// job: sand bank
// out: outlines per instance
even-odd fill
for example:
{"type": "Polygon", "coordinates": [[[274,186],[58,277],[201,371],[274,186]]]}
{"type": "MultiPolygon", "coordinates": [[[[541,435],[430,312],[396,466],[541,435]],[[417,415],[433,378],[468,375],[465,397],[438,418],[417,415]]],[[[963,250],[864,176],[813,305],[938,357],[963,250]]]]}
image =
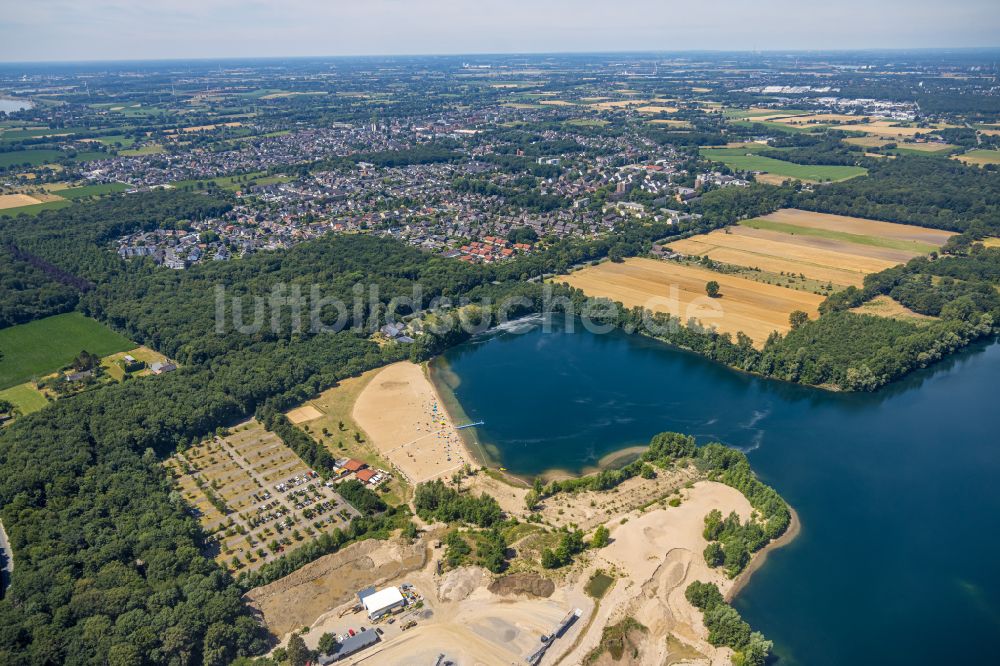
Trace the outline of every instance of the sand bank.
{"type": "Polygon", "coordinates": [[[475,461],[455,428],[455,424],[422,367],[407,361],[388,366],[380,371],[361,392],[353,407],[352,418],[367,434],[379,454],[388,460],[412,483],[420,483],[447,475],[475,461]]]}
{"type": "Polygon", "coordinates": [[[684,499],[680,506],[653,510],[610,526],[612,543],[595,554],[592,569],[601,568],[619,577],[618,581],[601,603],[590,631],[560,663],[577,665],[599,643],[602,628],[629,615],[648,628],[638,663],[665,663],[668,657],[667,636],[672,635],[705,656],[705,663],[728,663],[729,650],[709,645],[701,613],[688,602],[683,593],[692,581],[714,582],[725,595],[729,593],[735,582],[725,577],[721,570],[709,568],[702,554],[707,542],[702,535],[705,515],[715,508],[725,515],[734,510],[745,521],[752,511],[747,499],[735,489],[717,482],[700,481],[682,492],[684,499]]]}

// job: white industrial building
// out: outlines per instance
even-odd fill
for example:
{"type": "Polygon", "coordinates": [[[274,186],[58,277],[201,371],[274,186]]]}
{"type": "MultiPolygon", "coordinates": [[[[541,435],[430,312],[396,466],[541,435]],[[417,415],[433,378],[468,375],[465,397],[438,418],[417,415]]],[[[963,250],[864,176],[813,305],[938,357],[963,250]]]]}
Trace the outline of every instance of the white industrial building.
{"type": "Polygon", "coordinates": [[[397,608],[403,607],[406,603],[404,598],[400,591],[397,587],[389,587],[366,596],[361,600],[371,620],[375,620],[397,608]]]}

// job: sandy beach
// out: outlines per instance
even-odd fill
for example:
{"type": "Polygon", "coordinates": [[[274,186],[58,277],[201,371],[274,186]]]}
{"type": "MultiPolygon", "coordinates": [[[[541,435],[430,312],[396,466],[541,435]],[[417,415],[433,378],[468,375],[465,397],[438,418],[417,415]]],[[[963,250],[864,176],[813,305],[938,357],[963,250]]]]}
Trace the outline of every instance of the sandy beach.
{"type": "Polygon", "coordinates": [[[371,380],[358,397],[353,408],[352,417],[365,432],[381,456],[389,460],[412,484],[420,483],[448,475],[468,464],[475,464],[475,460],[470,453],[422,366],[406,361],[385,367],[371,380]]]}

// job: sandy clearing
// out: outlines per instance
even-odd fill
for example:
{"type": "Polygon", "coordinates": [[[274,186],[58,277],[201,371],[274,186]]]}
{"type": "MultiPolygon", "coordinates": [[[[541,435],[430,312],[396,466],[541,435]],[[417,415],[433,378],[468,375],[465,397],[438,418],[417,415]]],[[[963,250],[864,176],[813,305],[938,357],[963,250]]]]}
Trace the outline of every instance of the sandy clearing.
{"type": "Polygon", "coordinates": [[[313,405],[307,404],[287,412],[286,416],[295,425],[314,420],[321,417],[323,413],[313,405]]]}
{"type": "Polygon", "coordinates": [[[758,346],[762,346],[771,332],[776,330],[782,333],[789,331],[788,316],[792,311],[801,310],[818,317],[818,305],[825,299],[821,296],[676,263],[642,258],[633,258],[622,263],[606,262],[554,279],[583,290],[589,296],[604,297],[621,302],[628,307],[638,306],[679,317],[686,324],[692,317],[704,326],[735,336],[740,330],[750,337],[758,346]],[[713,280],[720,284],[722,297],[713,299],[706,296],[705,283],[713,280]]]}
{"type": "Polygon", "coordinates": [[[953,232],[910,225],[879,221],[847,216],[835,215],[795,209],[783,209],[759,218],[793,225],[844,232],[860,235],[865,235],[898,240],[912,241],[941,246],[954,234],[953,232]]]}
{"type": "Polygon", "coordinates": [[[349,546],[337,552],[320,558],[289,575],[273,583],[250,590],[244,597],[251,607],[260,612],[265,625],[274,636],[283,637],[290,632],[312,624],[327,611],[351,600],[357,591],[371,585],[379,586],[391,579],[422,568],[427,560],[427,544],[421,541],[411,545],[395,541],[380,541],[369,539],[349,546]]]}
{"type": "Polygon", "coordinates": [[[472,464],[474,460],[467,450],[422,366],[406,361],[388,366],[380,371],[361,392],[353,408],[352,417],[367,434],[381,456],[387,459],[412,483],[428,481],[453,472],[467,463],[472,464]]]}
{"type": "Polygon", "coordinates": [[[0,210],[42,203],[42,200],[26,194],[0,194],[0,210]]]}
{"type": "Polygon", "coordinates": [[[611,544],[594,554],[593,566],[622,575],[600,605],[592,629],[572,652],[563,658],[562,664],[579,664],[600,641],[601,628],[630,615],[650,629],[641,649],[640,663],[663,664],[667,656],[666,636],[670,633],[709,657],[714,665],[728,663],[729,650],[715,648],[709,644],[701,613],[687,602],[683,592],[692,581],[715,582],[724,596],[735,583],[718,570],[709,569],[701,553],[707,544],[701,533],[706,515],[715,508],[727,515],[734,510],[744,521],[751,515],[751,507],[746,498],[733,488],[714,482],[701,481],[683,492],[684,500],[679,507],[652,510],[623,524],[611,525],[611,544]]]}
{"type": "Polygon", "coordinates": [[[918,323],[937,320],[939,318],[918,313],[908,308],[887,295],[879,295],[857,307],[851,309],[851,311],[860,314],[867,314],[905,321],[910,321],[918,323]]]}

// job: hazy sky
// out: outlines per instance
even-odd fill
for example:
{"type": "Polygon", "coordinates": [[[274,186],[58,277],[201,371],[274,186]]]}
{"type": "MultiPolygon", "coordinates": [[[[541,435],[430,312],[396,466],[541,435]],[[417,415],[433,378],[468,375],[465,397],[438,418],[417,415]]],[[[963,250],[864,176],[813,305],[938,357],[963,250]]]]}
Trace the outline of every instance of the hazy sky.
{"type": "Polygon", "coordinates": [[[245,56],[533,52],[637,50],[734,50],[1000,46],[1000,0],[631,0],[4,0],[0,18],[0,61],[14,61],[245,56]]]}

